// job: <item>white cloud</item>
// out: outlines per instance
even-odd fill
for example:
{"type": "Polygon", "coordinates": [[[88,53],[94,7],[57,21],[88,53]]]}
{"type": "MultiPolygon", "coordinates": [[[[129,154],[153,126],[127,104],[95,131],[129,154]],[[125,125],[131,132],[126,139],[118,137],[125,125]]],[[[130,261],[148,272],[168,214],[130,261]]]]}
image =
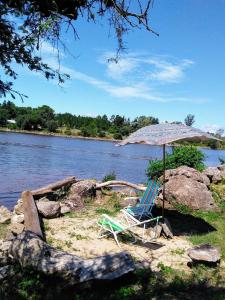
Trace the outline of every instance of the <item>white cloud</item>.
{"type": "Polygon", "coordinates": [[[201,126],[201,129],[207,132],[214,133],[215,133],[220,129],[221,129],[225,130],[225,127],[221,126],[217,124],[208,124],[201,126]]]}
{"type": "Polygon", "coordinates": [[[154,66],[155,70],[154,71],[150,73],[150,78],[151,78],[158,81],[169,83],[176,83],[180,81],[184,76],[184,70],[193,64],[195,63],[191,60],[185,59],[178,63],[174,63],[163,60],[157,58],[155,59],[149,59],[148,62],[149,64],[154,66]]]}
{"type": "MultiPolygon", "coordinates": [[[[185,59],[178,63],[169,62],[169,58],[156,57],[152,58],[144,54],[131,53],[123,56],[117,63],[113,61],[108,61],[109,58],[113,57],[113,53],[105,53],[98,59],[98,63],[104,64],[108,78],[103,80],[90,75],[68,67],[64,64],[62,58],[60,68],[56,55],[51,55],[55,51],[49,43],[42,44],[44,54],[44,60],[51,68],[59,70],[59,71],[70,75],[70,83],[74,80],[78,80],[101,90],[113,97],[120,98],[125,100],[132,99],[165,103],[166,102],[180,102],[203,103],[207,102],[207,99],[201,98],[192,98],[184,96],[176,96],[161,92],[158,88],[156,84],[158,81],[167,83],[178,82],[184,75],[185,68],[186,68],[193,64],[193,61],[185,59]]],[[[54,84],[58,84],[57,80],[50,80],[54,84]]]]}

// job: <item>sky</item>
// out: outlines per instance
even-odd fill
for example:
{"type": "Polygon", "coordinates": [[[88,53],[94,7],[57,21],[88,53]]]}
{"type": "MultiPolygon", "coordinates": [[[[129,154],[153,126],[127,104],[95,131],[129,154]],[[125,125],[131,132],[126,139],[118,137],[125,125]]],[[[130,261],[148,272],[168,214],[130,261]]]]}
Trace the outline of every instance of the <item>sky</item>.
{"type": "MultiPolygon", "coordinates": [[[[183,121],[187,114],[195,114],[195,127],[214,132],[220,128],[225,128],[225,23],[225,0],[169,0],[155,0],[150,12],[150,25],[160,35],[157,36],[144,30],[135,29],[124,36],[126,51],[122,54],[119,63],[108,62],[109,58],[114,56],[117,45],[115,34],[110,30],[106,19],[99,20],[98,24],[88,23],[81,18],[75,24],[80,39],[74,40],[71,33],[64,35],[64,41],[70,52],[61,52],[61,71],[69,74],[70,78],[61,88],[56,81],[48,81],[40,75],[25,68],[16,67],[19,75],[14,87],[29,96],[22,105],[20,99],[15,100],[17,105],[35,107],[46,104],[52,107],[57,113],[64,112],[89,116],[118,114],[133,119],[138,116],[142,115],[158,117],[160,121],[183,121]]],[[[42,42],[41,53],[44,60],[52,67],[57,67],[56,53],[48,43],[42,42]]]]}

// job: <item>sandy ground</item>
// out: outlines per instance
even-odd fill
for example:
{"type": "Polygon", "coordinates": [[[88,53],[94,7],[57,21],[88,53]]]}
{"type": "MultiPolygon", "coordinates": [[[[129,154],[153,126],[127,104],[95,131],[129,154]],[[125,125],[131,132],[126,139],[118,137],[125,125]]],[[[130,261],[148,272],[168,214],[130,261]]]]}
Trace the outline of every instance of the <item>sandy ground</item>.
{"type": "MultiPolygon", "coordinates": [[[[50,220],[45,220],[46,233],[47,241],[54,246],[84,258],[90,258],[123,251],[130,253],[137,263],[147,267],[148,265],[155,271],[159,270],[159,264],[172,267],[176,269],[187,271],[191,269],[187,268],[187,264],[190,260],[186,250],[192,246],[190,242],[184,237],[180,236],[176,236],[172,239],[166,239],[162,237],[158,238],[155,242],[150,242],[150,236],[147,235],[147,242],[142,244],[141,240],[134,244],[121,236],[120,241],[121,248],[118,247],[113,237],[104,237],[100,239],[98,237],[99,227],[97,223],[101,215],[95,213],[95,211],[89,208],[84,211],[78,212],[72,215],[50,220]]],[[[121,218],[121,215],[116,215],[117,219],[121,218]]]]}

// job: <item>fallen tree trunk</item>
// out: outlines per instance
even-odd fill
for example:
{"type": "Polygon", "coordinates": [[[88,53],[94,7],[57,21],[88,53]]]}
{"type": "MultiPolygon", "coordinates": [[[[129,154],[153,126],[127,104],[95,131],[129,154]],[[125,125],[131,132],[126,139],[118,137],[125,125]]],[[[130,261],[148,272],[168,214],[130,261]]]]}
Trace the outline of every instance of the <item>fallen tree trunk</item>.
{"type": "Polygon", "coordinates": [[[108,181],[101,183],[97,183],[95,189],[100,189],[104,187],[111,186],[109,187],[122,186],[128,186],[141,191],[145,191],[146,189],[146,187],[135,184],[125,181],[124,181],[110,180],[112,181],[108,181]]]}
{"type": "Polygon", "coordinates": [[[69,177],[63,180],[58,181],[52,184],[50,184],[46,186],[39,189],[38,189],[31,191],[31,194],[34,196],[40,196],[45,195],[51,193],[52,193],[56,190],[68,185],[70,185],[76,182],[76,178],[74,177],[69,177]]]}
{"type": "Polygon", "coordinates": [[[43,234],[41,229],[39,217],[37,208],[33,197],[30,191],[24,191],[22,194],[23,208],[24,216],[24,220],[25,230],[28,230],[33,232],[40,237],[43,238],[43,234]]]}
{"type": "Polygon", "coordinates": [[[63,251],[58,250],[49,245],[42,240],[35,234],[29,231],[25,231],[16,237],[12,242],[9,249],[9,255],[23,267],[32,267],[36,270],[41,271],[48,275],[53,274],[59,276],[72,284],[83,282],[95,279],[110,280],[117,278],[129,272],[134,270],[134,264],[130,256],[126,253],[122,253],[112,254],[84,260],[76,256],[63,251]]]}

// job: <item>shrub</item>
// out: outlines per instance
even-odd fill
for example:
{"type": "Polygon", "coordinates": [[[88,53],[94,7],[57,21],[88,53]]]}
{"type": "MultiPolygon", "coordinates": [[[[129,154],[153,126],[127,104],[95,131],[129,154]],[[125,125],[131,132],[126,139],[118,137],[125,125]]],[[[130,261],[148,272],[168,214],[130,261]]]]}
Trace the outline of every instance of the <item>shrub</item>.
{"type": "MultiPolygon", "coordinates": [[[[204,158],[204,154],[199,150],[195,147],[179,146],[181,147],[175,147],[173,153],[169,155],[166,155],[166,169],[173,169],[183,165],[194,168],[199,171],[203,171],[205,166],[203,162],[204,158]]],[[[152,177],[159,178],[163,173],[163,161],[161,160],[152,160],[154,161],[149,161],[149,164],[147,168],[146,173],[149,178],[154,178],[152,177]]]]}
{"type": "Polygon", "coordinates": [[[102,137],[100,138],[106,137],[106,135],[105,131],[102,131],[102,130],[98,132],[98,137],[102,137]]]}
{"type": "Polygon", "coordinates": [[[105,175],[102,180],[102,182],[110,181],[111,180],[115,180],[116,179],[116,175],[114,171],[110,173],[105,175]]]}
{"type": "Polygon", "coordinates": [[[113,134],[113,138],[117,140],[122,140],[122,138],[123,138],[121,133],[117,132],[113,134]]]}
{"type": "Polygon", "coordinates": [[[47,122],[46,125],[48,131],[51,132],[56,132],[56,131],[58,127],[58,125],[56,121],[52,120],[51,120],[47,122]]]}
{"type": "Polygon", "coordinates": [[[72,133],[70,128],[66,128],[66,129],[64,133],[65,135],[69,135],[69,137],[72,133]]]}

